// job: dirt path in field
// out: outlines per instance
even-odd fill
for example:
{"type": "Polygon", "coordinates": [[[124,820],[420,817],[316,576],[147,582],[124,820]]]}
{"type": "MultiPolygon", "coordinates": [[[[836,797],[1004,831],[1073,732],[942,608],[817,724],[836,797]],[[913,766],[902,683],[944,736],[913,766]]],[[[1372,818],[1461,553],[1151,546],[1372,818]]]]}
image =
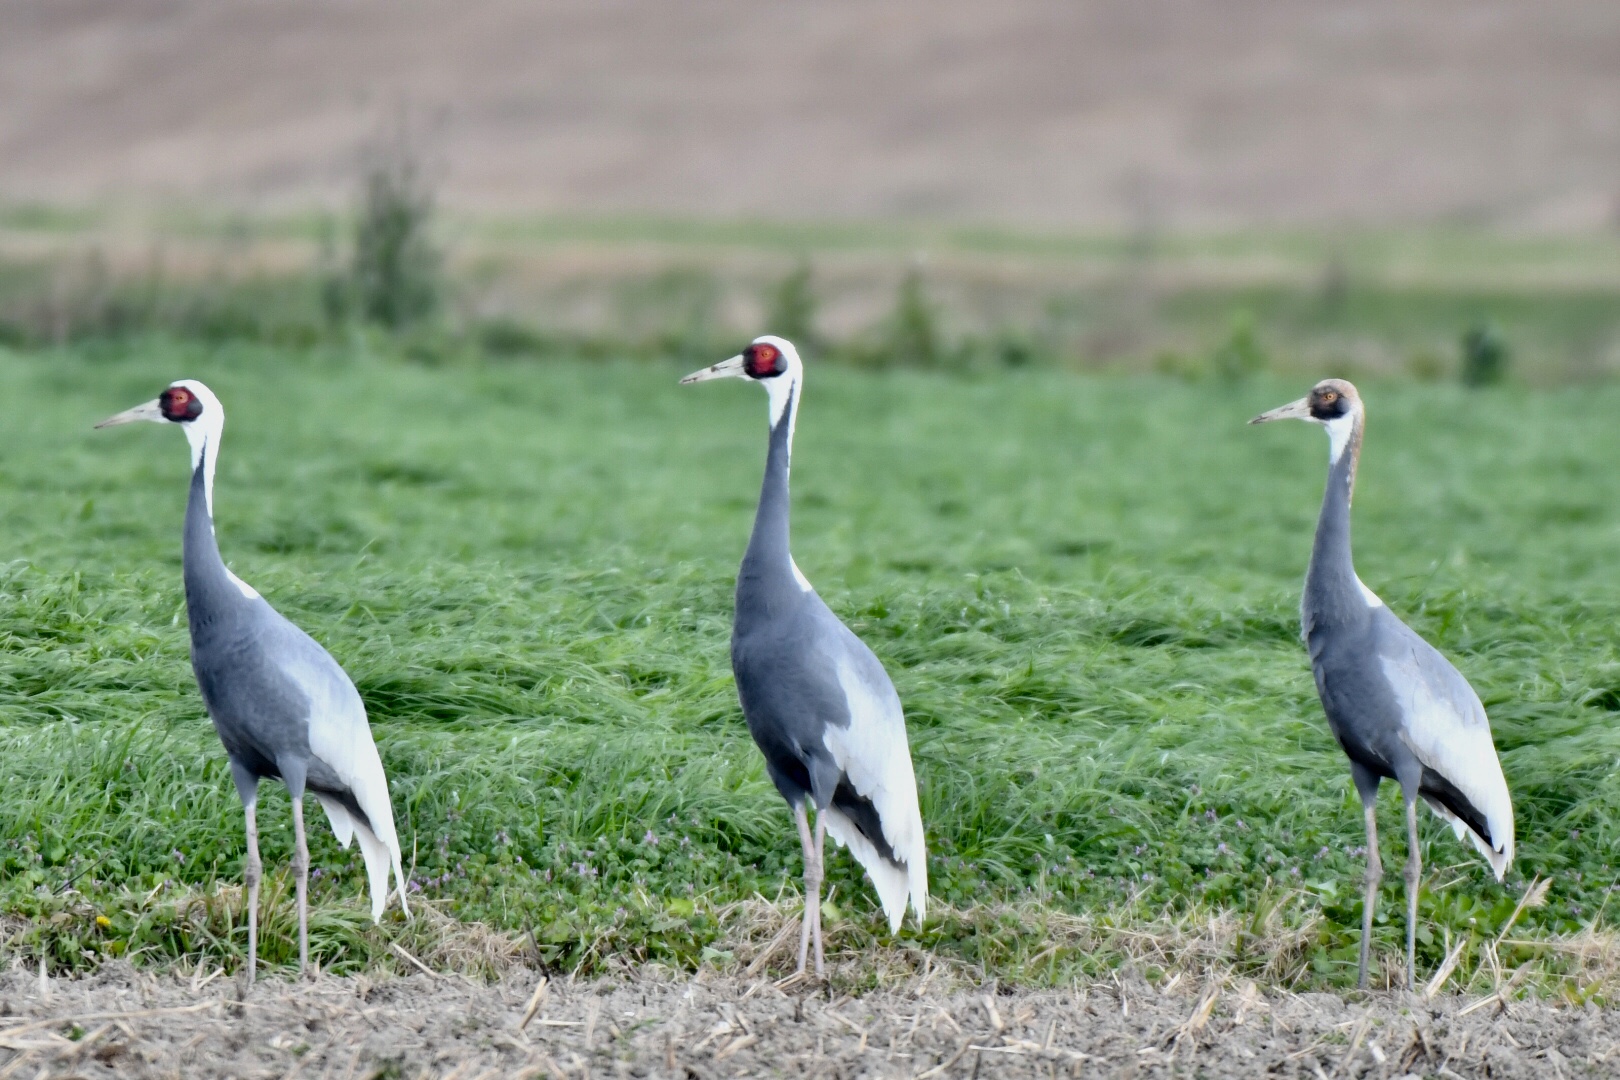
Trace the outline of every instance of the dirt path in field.
{"type": "Polygon", "coordinates": [[[323,978],[309,985],[267,980],[243,998],[235,980],[152,975],[113,964],[88,979],[52,981],[44,997],[37,976],[17,967],[0,977],[0,1077],[497,1077],[718,1077],[722,1076],[953,1077],[1169,1076],[1398,1077],[1405,1075],[1481,1077],[1613,1076],[1620,1067],[1620,1011],[1517,1002],[1504,1014],[1496,1004],[1447,999],[1428,1004],[1403,994],[1376,994],[1359,1002],[1328,995],[1264,995],[1249,986],[1174,987],[1167,993],[1130,980],[1069,991],[999,991],[993,986],[941,990],[926,975],[853,997],[821,987],[707,974],[680,980],[647,976],[588,983],[552,982],[526,1030],[519,1026],[539,976],[518,972],[492,985],[449,976],[323,978]]]}

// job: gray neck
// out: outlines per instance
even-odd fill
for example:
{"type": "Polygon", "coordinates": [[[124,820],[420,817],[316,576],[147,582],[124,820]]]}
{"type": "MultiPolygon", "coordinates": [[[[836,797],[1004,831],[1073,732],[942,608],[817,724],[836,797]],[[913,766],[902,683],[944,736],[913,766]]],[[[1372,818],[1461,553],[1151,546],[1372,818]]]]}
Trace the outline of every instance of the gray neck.
{"type": "Polygon", "coordinates": [[[798,387],[793,387],[785,409],[770,428],[769,446],[761,492],[751,537],[739,572],[736,597],[736,619],[741,624],[754,617],[768,617],[804,595],[794,572],[790,549],[790,507],[789,478],[793,433],[799,393],[798,387]]]}
{"type": "Polygon", "coordinates": [[[1369,610],[1354,569],[1351,544],[1351,501],[1361,445],[1361,427],[1359,419],[1345,448],[1330,466],[1306,581],[1304,604],[1321,619],[1347,618],[1369,610]]]}
{"type": "Polygon", "coordinates": [[[246,599],[231,577],[220,555],[209,506],[210,496],[211,462],[216,451],[214,446],[205,446],[192,474],[183,535],[183,574],[189,622],[194,645],[201,634],[245,605],[246,599]]]}

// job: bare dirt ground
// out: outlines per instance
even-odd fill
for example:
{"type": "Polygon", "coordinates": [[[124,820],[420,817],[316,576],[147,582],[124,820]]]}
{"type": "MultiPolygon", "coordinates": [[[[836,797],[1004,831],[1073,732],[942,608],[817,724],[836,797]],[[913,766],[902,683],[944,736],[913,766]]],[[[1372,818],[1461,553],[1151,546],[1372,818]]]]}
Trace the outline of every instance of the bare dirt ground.
{"type": "Polygon", "coordinates": [[[853,997],[819,984],[788,985],[703,972],[678,981],[652,972],[612,981],[548,983],[529,1024],[521,1026],[540,976],[519,970],[492,984],[451,976],[320,978],[307,984],[265,979],[247,995],[235,979],[154,975],[114,963],[88,979],[51,981],[43,996],[37,975],[18,967],[0,977],[0,1077],[497,1077],[1011,1077],[1114,1076],[1346,1077],[1612,1077],[1620,1066],[1620,1011],[1515,1002],[1504,1012],[1497,1003],[1379,993],[1348,1000],[1333,995],[1262,994],[1250,984],[1156,989],[1132,980],[1059,991],[999,990],[994,986],[944,988],[924,974],[853,997]]]}
{"type": "Polygon", "coordinates": [[[1607,0],[1337,0],[1333,4],[1282,0],[880,0],[858,4],[738,4],[730,0],[364,0],[221,4],[210,0],[0,0],[0,200],[223,203],[292,206],[349,197],[358,146],[405,109],[444,170],[447,203],[510,212],[647,212],[732,218],[973,220],[1034,227],[1130,227],[1149,217],[1169,228],[1453,220],[1534,228],[1600,229],[1620,215],[1620,7],[1607,0]]]}

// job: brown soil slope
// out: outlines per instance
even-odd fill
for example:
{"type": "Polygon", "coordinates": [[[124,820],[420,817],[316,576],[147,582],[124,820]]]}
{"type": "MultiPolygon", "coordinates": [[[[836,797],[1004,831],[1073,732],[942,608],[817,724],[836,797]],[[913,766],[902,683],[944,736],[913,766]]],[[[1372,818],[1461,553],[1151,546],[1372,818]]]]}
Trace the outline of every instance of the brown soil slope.
{"type": "Polygon", "coordinates": [[[806,219],[896,216],[1060,227],[1127,226],[1149,217],[1171,227],[1463,220],[1540,228],[1593,228],[1613,221],[1620,194],[1620,7],[1609,0],[1424,0],[1221,0],[876,0],[867,3],[748,4],[725,0],[232,0],[0,0],[0,201],[177,200],[294,206],[347,192],[358,146],[404,108],[447,175],[446,198],[463,206],[514,212],[588,211],[806,219]]]}

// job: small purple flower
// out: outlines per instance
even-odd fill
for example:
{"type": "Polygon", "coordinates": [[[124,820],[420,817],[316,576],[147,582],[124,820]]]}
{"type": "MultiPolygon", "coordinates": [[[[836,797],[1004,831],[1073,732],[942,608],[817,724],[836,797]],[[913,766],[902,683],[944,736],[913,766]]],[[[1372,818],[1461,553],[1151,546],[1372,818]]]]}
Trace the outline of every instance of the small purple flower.
{"type": "Polygon", "coordinates": [[[1217,847],[1216,852],[1217,856],[1224,856],[1232,854],[1225,842],[1220,842],[1217,847]]]}
{"type": "Polygon", "coordinates": [[[641,841],[648,846],[657,846],[659,843],[659,839],[651,829],[647,829],[641,841]]]}
{"type": "Polygon", "coordinates": [[[1315,859],[1319,861],[1326,858],[1331,854],[1330,849],[1326,846],[1322,846],[1315,855],[1315,859]]]}
{"type": "Polygon", "coordinates": [[[1204,817],[1207,822],[1214,822],[1218,821],[1218,814],[1214,808],[1210,808],[1205,811],[1204,817]]]}
{"type": "Polygon", "coordinates": [[[180,850],[176,849],[172,851],[171,856],[173,860],[180,864],[185,864],[186,859],[183,853],[180,850]]]}

